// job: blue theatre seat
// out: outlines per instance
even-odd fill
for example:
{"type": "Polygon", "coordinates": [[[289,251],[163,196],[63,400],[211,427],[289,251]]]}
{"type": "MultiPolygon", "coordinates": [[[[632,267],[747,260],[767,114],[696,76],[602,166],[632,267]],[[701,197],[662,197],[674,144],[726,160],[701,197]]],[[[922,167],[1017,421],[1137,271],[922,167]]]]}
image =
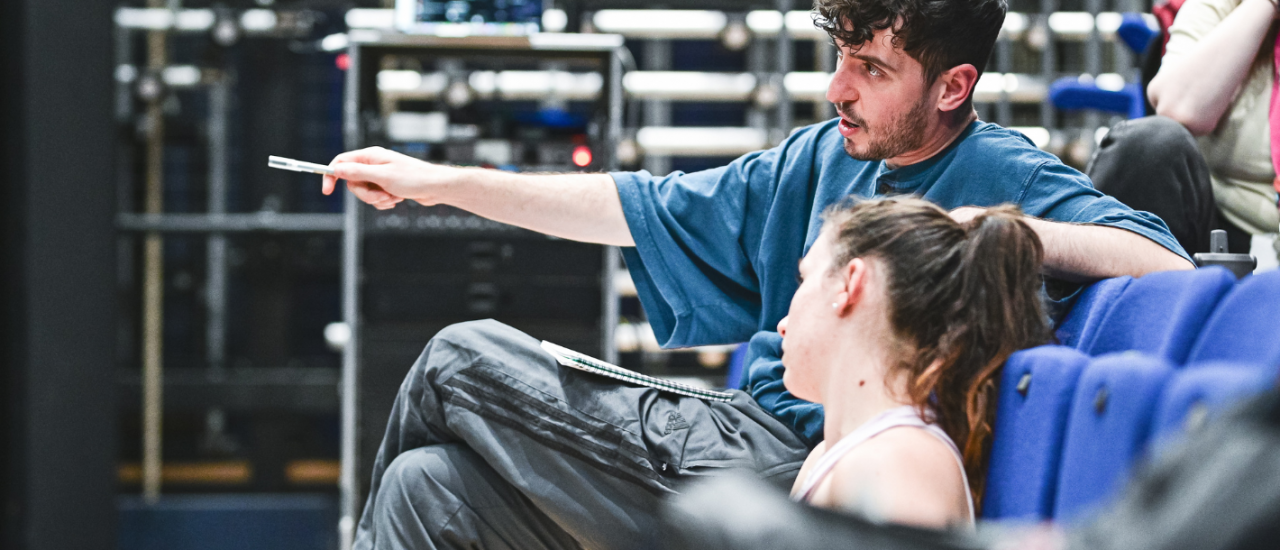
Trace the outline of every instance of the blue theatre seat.
{"type": "Polygon", "coordinates": [[[1086,349],[1091,345],[1103,318],[1110,312],[1123,292],[1134,280],[1130,275],[1096,282],[1083,291],[1069,313],[1059,325],[1056,334],[1060,344],[1078,349],[1086,349]]]}
{"type": "Polygon", "coordinates": [[[1273,366],[1280,365],[1280,270],[1246,277],[1225,297],[1207,321],[1188,357],[1188,361],[1231,361],[1273,366]]]}
{"type": "Polygon", "coordinates": [[[1197,428],[1214,415],[1235,404],[1276,386],[1278,367],[1266,366],[1237,363],[1209,362],[1190,364],[1173,375],[1162,396],[1156,412],[1154,430],[1156,441],[1162,441],[1173,439],[1191,429],[1197,428]]]}
{"type": "Polygon", "coordinates": [[[746,370],[745,361],[749,345],[744,343],[737,346],[731,356],[728,363],[725,387],[728,389],[741,389],[745,382],[746,370]]]}
{"type": "Polygon", "coordinates": [[[1165,359],[1178,365],[1184,362],[1197,336],[1221,299],[1233,286],[1236,280],[1228,270],[1218,266],[1190,271],[1171,271],[1150,274],[1136,280],[1125,288],[1111,309],[1102,320],[1091,342],[1079,348],[1093,356],[1125,351],[1137,351],[1165,359]]]}
{"type": "Polygon", "coordinates": [[[1052,518],[1057,485],[1059,463],[1067,416],[1081,371],[1090,359],[1076,349],[1060,346],[1043,346],[1015,353],[1005,364],[1000,385],[999,398],[982,513],[986,519],[1009,519],[1044,520],[1052,518]]]}
{"type": "Polygon", "coordinates": [[[1134,461],[1144,455],[1151,432],[1153,417],[1163,389],[1174,367],[1166,360],[1131,352],[1095,358],[1083,371],[1071,405],[1054,510],[1055,520],[1071,523],[1082,519],[1117,493],[1127,478],[1134,461]]]}

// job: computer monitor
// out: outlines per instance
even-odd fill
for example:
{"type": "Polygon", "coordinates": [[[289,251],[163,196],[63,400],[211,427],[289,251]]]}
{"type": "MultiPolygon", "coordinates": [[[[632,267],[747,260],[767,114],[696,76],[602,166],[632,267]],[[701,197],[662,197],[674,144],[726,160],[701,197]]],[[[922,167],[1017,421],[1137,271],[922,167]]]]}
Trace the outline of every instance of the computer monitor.
{"type": "Polygon", "coordinates": [[[452,36],[486,35],[497,36],[524,35],[538,32],[543,10],[543,0],[396,0],[396,20],[398,29],[407,33],[452,36]]]}

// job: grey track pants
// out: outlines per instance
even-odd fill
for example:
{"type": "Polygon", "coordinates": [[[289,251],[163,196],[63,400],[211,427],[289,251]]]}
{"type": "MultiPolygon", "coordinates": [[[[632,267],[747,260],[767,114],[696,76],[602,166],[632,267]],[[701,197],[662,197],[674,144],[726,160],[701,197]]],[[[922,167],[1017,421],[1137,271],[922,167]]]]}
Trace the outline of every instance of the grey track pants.
{"type": "Polygon", "coordinates": [[[661,497],[674,493],[684,478],[736,469],[785,482],[794,478],[808,450],[802,440],[743,393],[736,392],[732,403],[711,403],[636,386],[558,366],[533,337],[491,320],[458,324],[442,331],[430,342],[401,385],[373,471],[372,488],[357,531],[356,549],[515,548],[570,548],[617,549],[661,547],[663,539],[656,513],[661,497]]]}

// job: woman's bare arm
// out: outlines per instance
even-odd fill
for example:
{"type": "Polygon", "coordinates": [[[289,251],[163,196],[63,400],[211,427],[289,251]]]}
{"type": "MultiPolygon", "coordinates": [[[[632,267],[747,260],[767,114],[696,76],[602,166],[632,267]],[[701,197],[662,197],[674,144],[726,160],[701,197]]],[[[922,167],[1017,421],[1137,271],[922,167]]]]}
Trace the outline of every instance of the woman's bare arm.
{"type": "Polygon", "coordinates": [[[1185,126],[1195,136],[1210,134],[1226,111],[1242,83],[1248,75],[1270,27],[1277,14],[1276,0],[1245,0],[1199,42],[1191,52],[1174,60],[1167,60],[1148,87],[1148,96],[1158,114],[1174,119],[1185,126]]]}

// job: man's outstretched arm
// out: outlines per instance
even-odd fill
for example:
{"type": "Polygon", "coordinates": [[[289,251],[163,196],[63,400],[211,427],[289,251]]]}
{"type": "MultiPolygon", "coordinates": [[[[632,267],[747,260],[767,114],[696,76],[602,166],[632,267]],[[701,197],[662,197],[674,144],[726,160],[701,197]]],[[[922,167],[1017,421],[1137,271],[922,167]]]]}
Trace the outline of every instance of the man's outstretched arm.
{"type": "MultiPolygon", "coordinates": [[[[1046,275],[1067,281],[1082,282],[1127,275],[1137,277],[1150,273],[1161,271],[1194,269],[1194,265],[1181,256],[1143,236],[1121,228],[1050,221],[1028,216],[1023,219],[1036,232],[1042,243],[1045,253],[1043,269],[1046,275]]],[[[952,211],[952,217],[960,221],[967,221],[985,209],[974,207],[963,207],[952,211]]]]}
{"type": "Polygon", "coordinates": [[[336,175],[323,177],[323,193],[332,194],[339,179],[346,180],[348,188],[358,199],[380,209],[388,209],[405,200],[412,200],[425,205],[447,204],[496,221],[570,240],[620,246],[634,246],[614,180],[608,174],[559,174],[543,175],[521,174],[475,168],[461,168],[432,164],[385,149],[375,147],[340,154],[330,163],[336,175]]]}

